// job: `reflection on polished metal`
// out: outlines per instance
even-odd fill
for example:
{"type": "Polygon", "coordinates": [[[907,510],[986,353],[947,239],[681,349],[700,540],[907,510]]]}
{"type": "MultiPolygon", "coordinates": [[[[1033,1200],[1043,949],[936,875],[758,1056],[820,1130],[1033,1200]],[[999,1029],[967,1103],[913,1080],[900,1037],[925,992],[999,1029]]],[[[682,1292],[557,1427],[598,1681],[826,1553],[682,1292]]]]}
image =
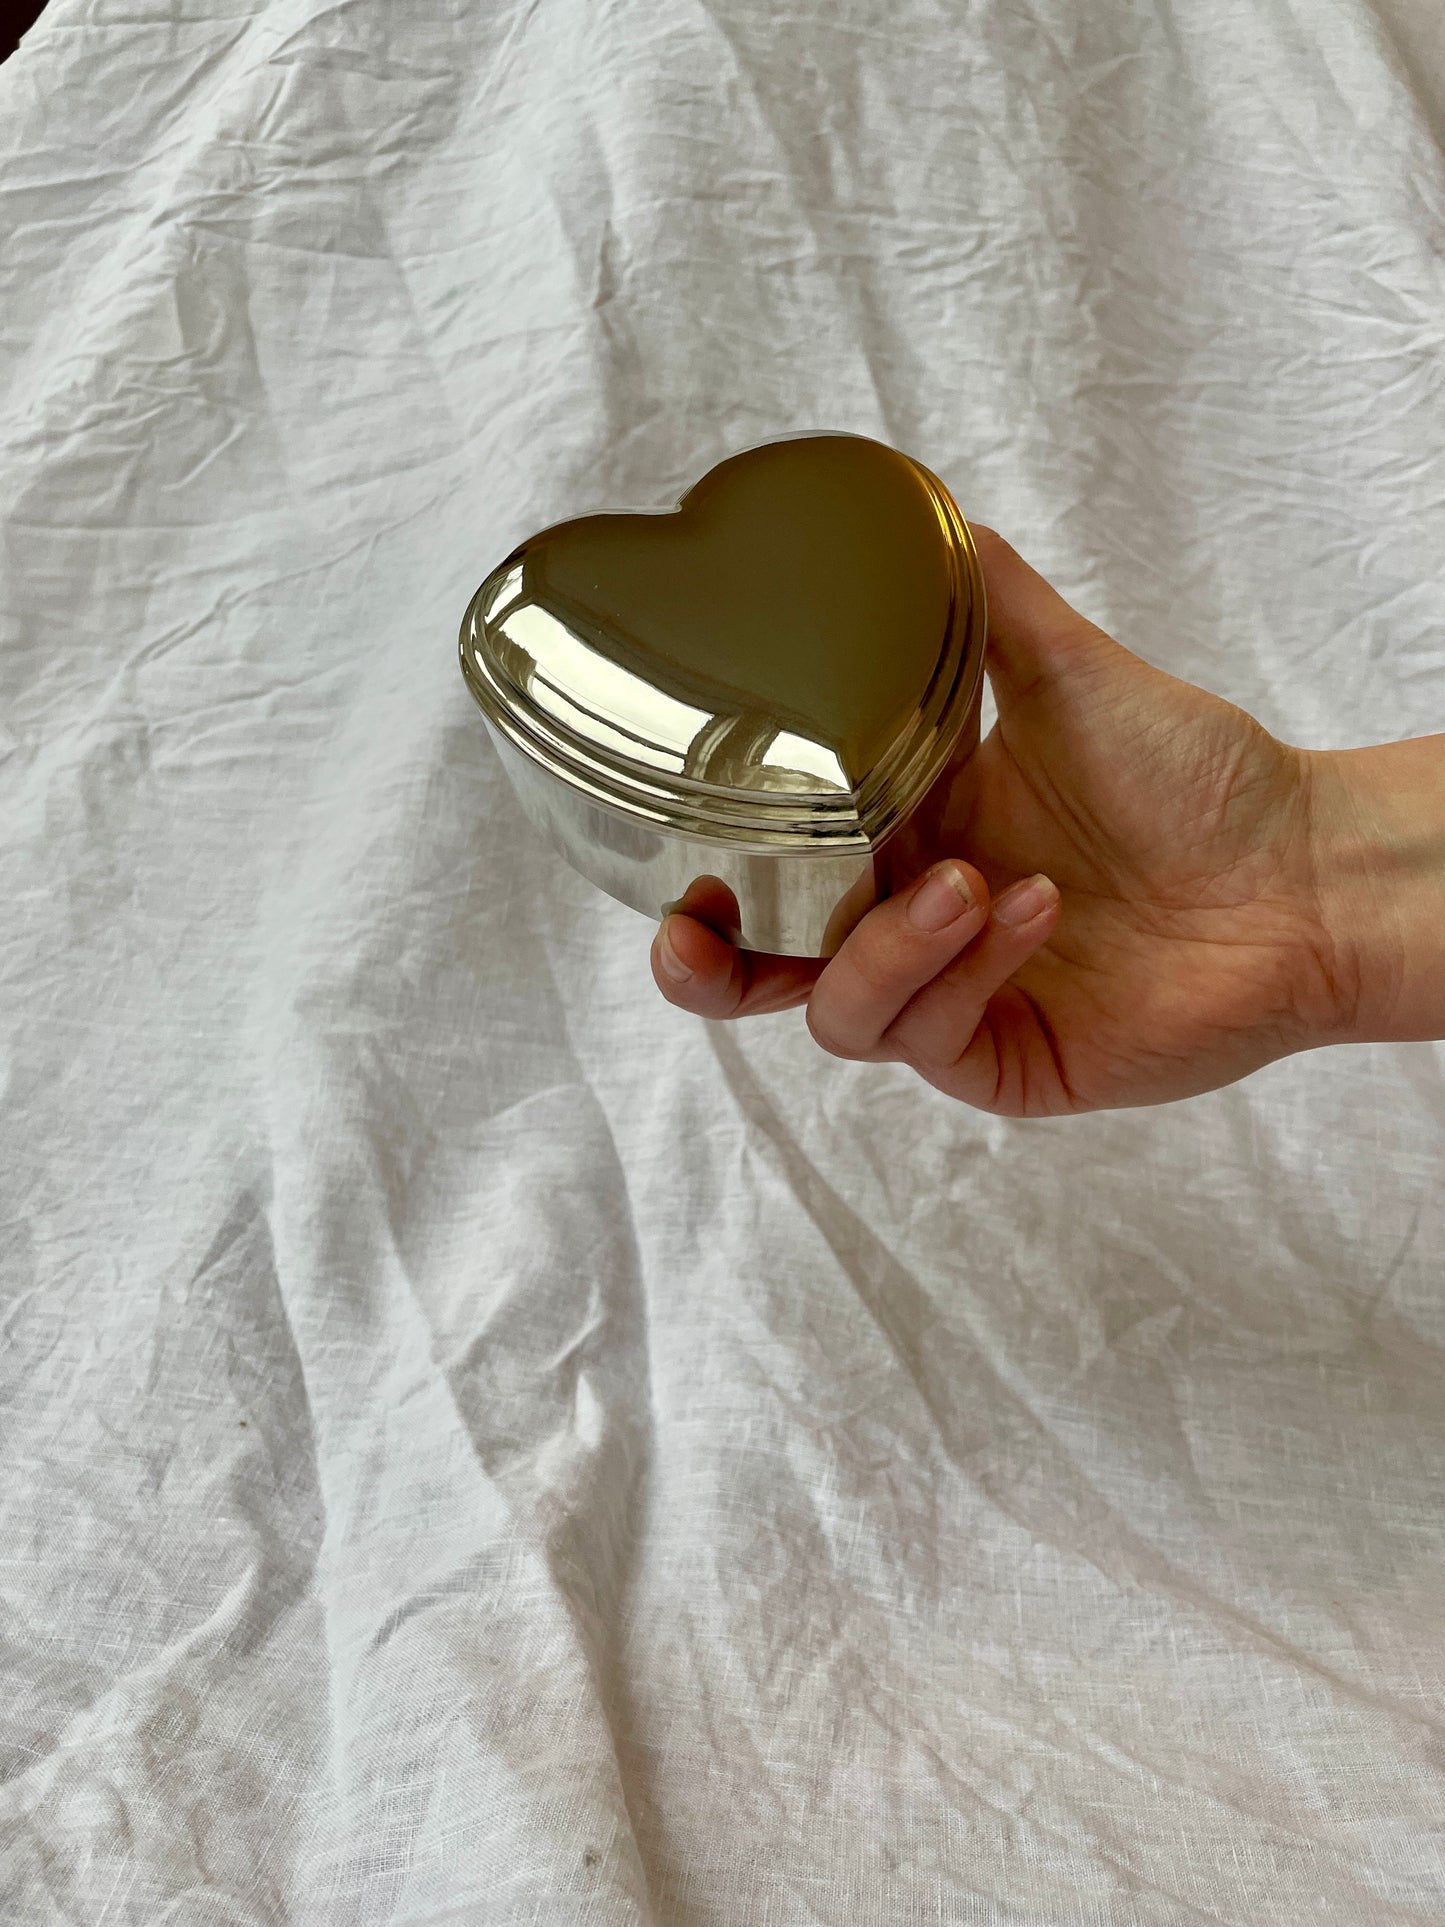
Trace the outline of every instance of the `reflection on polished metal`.
{"type": "Polygon", "coordinates": [[[737,895],[743,943],[754,949],[827,955],[889,883],[883,852],[949,762],[976,742],[985,628],[983,583],[968,528],[943,483],[905,455],[859,435],[793,436],[736,454],[704,475],[672,513],[592,516],[548,529],[522,545],[488,577],[471,602],[460,632],[463,673],[490,725],[522,805],[578,870],[622,901],[658,917],[700,873],[720,877],[737,895]]]}

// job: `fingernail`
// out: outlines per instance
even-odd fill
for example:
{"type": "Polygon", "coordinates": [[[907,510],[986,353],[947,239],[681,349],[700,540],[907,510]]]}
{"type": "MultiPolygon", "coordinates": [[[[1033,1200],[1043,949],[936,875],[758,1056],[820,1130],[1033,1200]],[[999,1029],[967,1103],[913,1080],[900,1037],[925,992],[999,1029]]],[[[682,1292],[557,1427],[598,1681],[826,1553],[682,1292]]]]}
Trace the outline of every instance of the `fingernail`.
{"type": "Polygon", "coordinates": [[[963,873],[957,864],[947,860],[930,872],[914,893],[908,905],[907,917],[913,928],[930,933],[941,931],[974,905],[975,900],[963,873]]]}
{"type": "Polygon", "coordinates": [[[1039,874],[1016,883],[994,900],[992,908],[993,920],[1007,927],[1022,927],[1054,904],[1060,893],[1049,877],[1039,874]]]}
{"type": "Polygon", "coordinates": [[[683,961],[672,947],[668,932],[668,922],[664,921],[657,941],[658,966],[671,981],[680,984],[689,981],[694,973],[683,961]]]}

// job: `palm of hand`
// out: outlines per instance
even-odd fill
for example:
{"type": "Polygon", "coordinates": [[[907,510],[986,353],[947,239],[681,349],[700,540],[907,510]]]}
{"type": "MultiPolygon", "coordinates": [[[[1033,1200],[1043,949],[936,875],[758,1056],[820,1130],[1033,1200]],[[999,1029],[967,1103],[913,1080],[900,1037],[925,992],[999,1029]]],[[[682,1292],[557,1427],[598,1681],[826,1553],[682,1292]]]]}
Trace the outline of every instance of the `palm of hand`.
{"type": "Polygon", "coordinates": [[[1310,1027],[1302,1004],[1313,997],[1318,933],[1311,906],[1305,797],[1298,755],[1233,706],[1158,671],[1085,625],[1058,671],[1020,690],[998,677],[999,723],[956,777],[941,823],[946,846],[965,853],[991,884],[1039,869],[1063,892],[1063,915],[1051,938],[990,1001],[989,1029],[1014,1060],[1021,1088],[1008,1108],[1046,1112],[1162,1101],[1213,1088],[1297,1047],[1310,1027]]]}

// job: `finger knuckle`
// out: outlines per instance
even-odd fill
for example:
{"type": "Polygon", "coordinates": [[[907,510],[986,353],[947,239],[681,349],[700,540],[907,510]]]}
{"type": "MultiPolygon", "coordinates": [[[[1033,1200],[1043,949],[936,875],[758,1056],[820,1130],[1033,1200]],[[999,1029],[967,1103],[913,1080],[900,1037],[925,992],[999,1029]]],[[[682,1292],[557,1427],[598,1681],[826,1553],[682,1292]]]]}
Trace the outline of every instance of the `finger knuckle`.
{"type": "Polygon", "coordinates": [[[1013,553],[1012,547],[1002,535],[991,526],[970,519],[968,526],[981,559],[986,562],[988,554],[1001,558],[1013,553]]]}
{"type": "Polygon", "coordinates": [[[871,930],[861,927],[855,934],[853,946],[846,960],[847,968],[868,998],[886,997],[895,990],[903,973],[898,947],[891,934],[887,934],[875,925],[871,930]]]}
{"type": "Polygon", "coordinates": [[[827,1053],[846,1061],[860,1061],[867,1055],[855,1042],[851,1042],[836,1031],[825,1013],[820,1014],[809,1007],[806,1013],[807,1027],[815,1043],[827,1053]]]}

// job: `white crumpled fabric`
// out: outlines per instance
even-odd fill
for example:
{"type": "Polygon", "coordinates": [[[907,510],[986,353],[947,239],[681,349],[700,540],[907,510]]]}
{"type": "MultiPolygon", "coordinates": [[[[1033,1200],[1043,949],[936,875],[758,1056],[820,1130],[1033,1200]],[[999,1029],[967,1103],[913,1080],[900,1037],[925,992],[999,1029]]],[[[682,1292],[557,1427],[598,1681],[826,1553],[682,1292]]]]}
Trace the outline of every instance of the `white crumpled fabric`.
{"type": "Polygon", "coordinates": [[[1445,1921],[1445,1081],[1433,1045],[1321,1051],[1174,1108],[1018,1125],[954,1107],[900,1070],[824,1059],[796,1016],[710,1029],[662,1005],[646,972],[647,925],[567,872],[521,819],[456,670],[456,623],[479,577],[536,526],[599,506],[664,506],[723,453],[784,430],[854,428],[918,454],[1090,613],[1147,657],[1243,703],[1290,741],[1345,745],[1445,727],[1445,26],[1433,0],[1090,0],[407,0],[56,0],[0,75],[0,624],[0,1130],[0,1918],[19,1927],[693,1927],[930,1921],[1014,1927],[1395,1927],[1445,1921]]]}

